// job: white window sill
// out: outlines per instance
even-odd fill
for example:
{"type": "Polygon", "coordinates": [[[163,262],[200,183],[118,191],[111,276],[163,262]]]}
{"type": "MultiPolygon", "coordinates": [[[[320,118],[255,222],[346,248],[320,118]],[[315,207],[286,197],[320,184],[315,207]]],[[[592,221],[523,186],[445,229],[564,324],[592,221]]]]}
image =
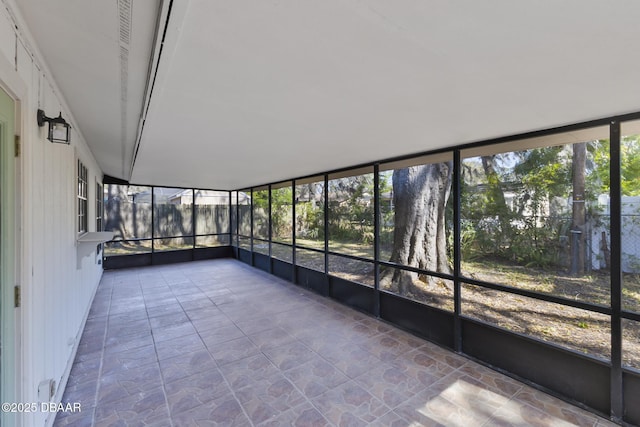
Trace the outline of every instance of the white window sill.
{"type": "Polygon", "coordinates": [[[77,241],[80,243],[92,243],[94,244],[99,243],[103,243],[109,241],[113,239],[114,233],[112,232],[87,232],[77,237],[77,241]]]}

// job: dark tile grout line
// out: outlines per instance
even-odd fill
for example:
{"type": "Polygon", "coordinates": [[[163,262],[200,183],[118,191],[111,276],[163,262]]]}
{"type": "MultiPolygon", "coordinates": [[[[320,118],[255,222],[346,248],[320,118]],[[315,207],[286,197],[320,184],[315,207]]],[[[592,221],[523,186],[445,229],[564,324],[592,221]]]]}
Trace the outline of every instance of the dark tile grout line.
{"type": "MultiPolygon", "coordinates": [[[[102,348],[101,346],[100,364],[98,372],[96,388],[95,392],[94,401],[94,406],[91,413],[91,426],[95,426],[96,420],[96,414],[98,405],[98,401],[101,383],[102,373],[104,365],[104,361],[106,346],[107,338],[109,327],[111,307],[112,303],[113,291],[114,288],[112,283],[109,288],[109,292],[108,307],[106,315],[105,325],[104,330],[102,348]]],[[[94,298],[95,301],[95,295],[94,298]]]]}
{"type": "Polygon", "coordinates": [[[140,289],[145,305],[146,319],[149,324],[151,337],[153,341],[154,351],[155,356],[158,367],[160,374],[163,394],[168,415],[170,425],[173,426],[173,420],[171,412],[171,408],[169,404],[169,401],[166,390],[166,384],[163,372],[160,366],[160,361],[159,357],[157,353],[157,345],[156,338],[154,332],[154,328],[151,327],[149,313],[145,298],[145,294],[144,290],[140,284],[140,289]]]}

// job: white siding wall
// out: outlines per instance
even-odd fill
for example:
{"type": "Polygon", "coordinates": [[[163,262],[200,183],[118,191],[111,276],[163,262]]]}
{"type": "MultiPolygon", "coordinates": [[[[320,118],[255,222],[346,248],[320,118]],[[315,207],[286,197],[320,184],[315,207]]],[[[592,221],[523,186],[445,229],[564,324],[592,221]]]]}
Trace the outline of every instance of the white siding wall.
{"type": "MultiPolygon", "coordinates": [[[[8,73],[6,67],[0,67],[0,85],[6,86],[17,80],[22,87],[20,95],[20,122],[17,128],[22,136],[22,152],[19,160],[20,176],[20,216],[18,277],[22,286],[21,330],[22,340],[22,379],[18,390],[21,402],[38,402],[37,388],[40,381],[54,379],[58,386],[56,401],[60,399],[90,305],[103,271],[96,259],[96,246],[92,244],[78,244],[76,229],[76,159],[80,159],[89,171],[88,183],[89,231],[95,231],[95,181],[102,181],[102,173],[86,144],[53,78],[22,20],[15,10],[8,10],[4,3],[0,3],[0,62],[12,66],[8,73]],[[36,110],[41,107],[49,116],[56,116],[60,110],[73,127],[71,146],[50,143],[44,136],[45,128],[38,128],[36,121],[36,110]]],[[[53,419],[45,414],[25,414],[21,424],[25,427],[51,425],[53,419]]],[[[9,92],[19,92],[19,88],[9,88],[9,92]]]]}

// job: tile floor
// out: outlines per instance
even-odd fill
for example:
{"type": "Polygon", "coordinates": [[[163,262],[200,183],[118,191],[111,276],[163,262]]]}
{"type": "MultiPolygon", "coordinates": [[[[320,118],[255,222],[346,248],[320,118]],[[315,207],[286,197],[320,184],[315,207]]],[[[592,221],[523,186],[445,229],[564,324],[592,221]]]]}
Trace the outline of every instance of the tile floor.
{"type": "Polygon", "coordinates": [[[58,416],[55,426],[360,426],[538,426],[563,425],[600,426],[613,424],[361,313],[230,259],[105,272],[93,303],[62,402],[81,402],[83,412],[58,416]]]}

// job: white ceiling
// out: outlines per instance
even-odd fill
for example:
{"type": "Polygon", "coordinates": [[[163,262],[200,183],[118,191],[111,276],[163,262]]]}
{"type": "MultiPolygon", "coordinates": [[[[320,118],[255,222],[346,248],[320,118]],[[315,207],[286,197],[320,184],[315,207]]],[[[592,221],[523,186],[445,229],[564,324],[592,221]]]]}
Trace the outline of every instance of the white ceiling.
{"type": "Polygon", "coordinates": [[[636,55],[640,42],[640,2],[633,0],[609,2],[598,0],[548,0],[524,2],[509,0],[359,0],[174,0],[168,14],[168,2],[134,1],[127,109],[116,98],[121,69],[117,53],[118,2],[102,2],[21,0],[20,7],[98,160],[106,173],[142,184],[228,189],[237,189],[391,157],[640,110],[640,55],[636,55]],[[153,50],[154,24],[160,10],[160,37],[165,36],[154,84],[141,134],[138,127],[149,63],[155,66],[160,49],[153,50]],[[47,14],[55,13],[72,28],[54,28],[47,14]],[[127,116],[124,141],[118,119],[127,116]],[[140,145],[130,170],[136,139],[140,145]]]}
{"type": "Polygon", "coordinates": [[[16,3],[70,107],[80,129],[105,174],[121,178],[128,178],[130,171],[140,121],[161,0],[146,0],[134,2],[130,0],[91,1],[71,0],[49,1],[35,0],[17,0],[16,3]]]}

